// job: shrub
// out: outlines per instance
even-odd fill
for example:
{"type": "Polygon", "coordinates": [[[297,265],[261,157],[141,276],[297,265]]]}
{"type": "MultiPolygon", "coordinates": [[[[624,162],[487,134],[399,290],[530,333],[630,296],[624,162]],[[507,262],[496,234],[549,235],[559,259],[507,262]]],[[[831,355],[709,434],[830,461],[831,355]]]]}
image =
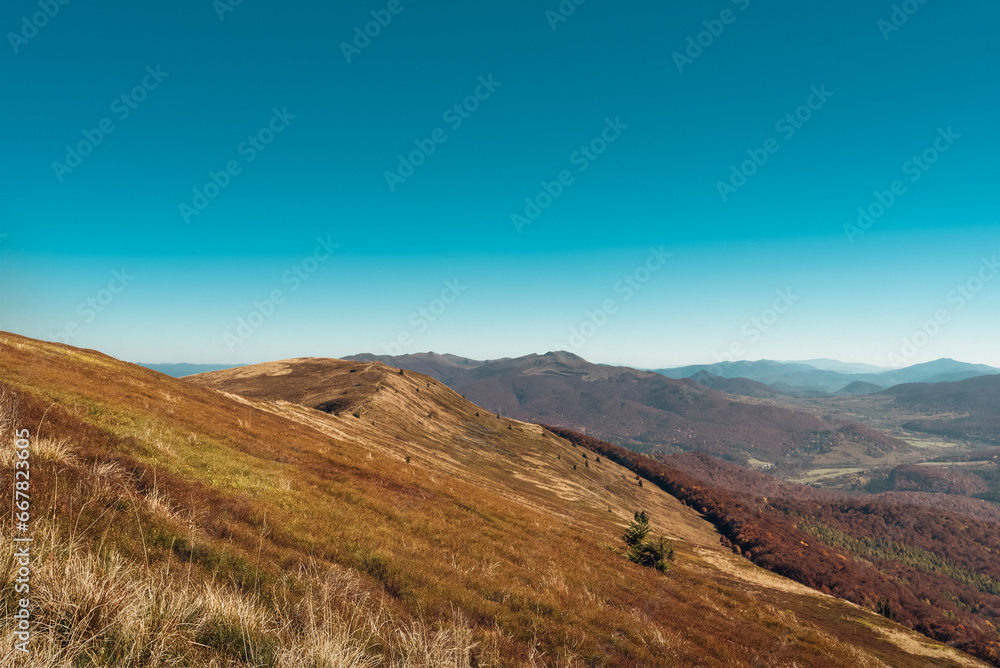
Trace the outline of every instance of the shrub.
{"type": "Polygon", "coordinates": [[[634,513],[634,519],[627,528],[622,538],[628,548],[625,555],[630,561],[646,567],[651,567],[664,573],[670,569],[670,563],[674,558],[673,542],[660,535],[656,540],[648,537],[650,530],[648,517],[645,511],[634,513]]]}

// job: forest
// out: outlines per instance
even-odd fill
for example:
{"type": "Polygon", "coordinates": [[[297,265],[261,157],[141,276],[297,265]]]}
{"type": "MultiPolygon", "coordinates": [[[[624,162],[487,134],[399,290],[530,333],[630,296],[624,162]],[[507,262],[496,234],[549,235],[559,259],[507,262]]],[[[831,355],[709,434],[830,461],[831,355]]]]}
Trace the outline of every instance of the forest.
{"type": "Polygon", "coordinates": [[[869,496],[849,497],[775,481],[763,494],[755,494],[754,483],[761,475],[703,455],[685,455],[687,472],[656,459],[565,429],[543,425],[555,434],[622,465],[681,500],[705,516],[722,535],[722,542],[758,565],[826,593],[841,597],[1000,667],[1000,637],[995,626],[1000,618],[1000,534],[997,524],[933,507],[905,504],[869,496]],[[743,481],[726,490],[709,481],[727,477],[743,481]]]}

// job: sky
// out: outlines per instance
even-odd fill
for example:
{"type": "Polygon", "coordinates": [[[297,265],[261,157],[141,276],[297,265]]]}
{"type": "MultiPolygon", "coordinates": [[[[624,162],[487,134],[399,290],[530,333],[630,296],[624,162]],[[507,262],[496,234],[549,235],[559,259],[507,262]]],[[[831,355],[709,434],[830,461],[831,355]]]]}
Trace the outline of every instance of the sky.
{"type": "Polygon", "coordinates": [[[486,0],[466,6],[410,0],[343,3],[207,0],[148,3],[12,0],[0,7],[3,145],[0,167],[0,330],[92,348],[131,362],[250,363],[291,357],[434,351],[483,359],[567,349],[593,361],[649,368],[735,359],[829,358],[897,367],[944,357],[1000,366],[997,177],[1000,50],[995,37],[998,3],[711,0],[686,3],[486,0]]]}

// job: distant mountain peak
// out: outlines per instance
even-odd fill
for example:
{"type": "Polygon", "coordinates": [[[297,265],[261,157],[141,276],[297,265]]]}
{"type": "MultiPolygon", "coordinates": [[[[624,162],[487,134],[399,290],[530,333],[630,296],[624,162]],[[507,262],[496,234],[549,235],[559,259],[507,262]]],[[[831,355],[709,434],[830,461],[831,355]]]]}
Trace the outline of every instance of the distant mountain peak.
{"type": "Polygon", "coordinates": [[[551,351],[541,356],[546,358],[550,358],[562,361],[568,361],[588,363],[585,359],[574,353],[566,351],[551,351]]]}

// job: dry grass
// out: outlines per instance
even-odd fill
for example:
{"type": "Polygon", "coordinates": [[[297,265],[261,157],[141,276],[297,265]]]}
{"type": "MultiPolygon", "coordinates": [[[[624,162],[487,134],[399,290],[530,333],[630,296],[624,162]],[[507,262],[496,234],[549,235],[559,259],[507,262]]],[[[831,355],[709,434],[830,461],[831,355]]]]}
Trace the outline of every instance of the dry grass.
{"type": "MultiPolygon", "coordinates": [[[[139,560],[127,558],[111,544],[106,520],[121,522],[106,509],[146,519],[148,531],[156,524],[185,528],[207,540],[194,514],[185,517],[167,493],[155,487],[139,491],[132,473],[115,460],[81,458],[71,439],[45,437],[31,441],[31,471],[60,472],[84,502],[74,515],[60,515],[52,505],[48,516],[39,517],[39,495],[33,493],[30,594],[32,621],[31,654],[16,651],[14,581],[19,564],[15,561],[9,517],[3,519],[0,541],[0,666],[103,666],[130,667],[228,665],[280,666],[290,668],[365,668],[379,666],[418,668],[437,666],[469,667],[474,644],[472,631],[459,612],[452,621],[435,625],[396,616],[385,596],[364,585],[362,575],[353,569],[309,563],[263,589],[248,592],[197,569],[171,555],[153,564],[154,550],[144,545],[139,560]],[[103,533],[92,530],[105,519],[103,533]]],[[[21,424],[20,403],[7,386],[0,384],[0,466],[6,478],[14,464],[13,429],[21,424]]]]}
{"type": "MultiPolygon", "coordinates": [[[[630,474],[610,462],[570,469],[578,450],[533,426],[489,416],[436,383],[366,367],[347,378],[348,390],[361,376],[381,390],[352,389],[368,420],[330,416],[287,403],[265,404],[227,396],[88,352],[0,335],[0,442],[23,425],[42,435],[32,460],[34,640],[31,662],[17,664],[11,652],[10,543],[0,543],[0,665],[77,666],[393,666],[645,666],[854,665],[858,656],[888,656],[890,666],[919,666],[926,659],[902,653],[876,631],[845,620],[846,604],[813,614],[817,597],[791,593],[764,580],[754,585],[695,553],[717,537],[698,515],[651,485],[639,489],[630,474]],[[669,576],[642,569],[600,545],[618,541],[622,522],[640,504],[677,537],[677,565],[669,576]],[[853,646],[836,640],[851,633],[853,646]]],[[[11,536],[10,517],[0,517],[0,536],[11,536]]],[[[0,476],[8,477],[10,461],[0,458],[0,476]]]]}
{"type": "MultiPolygon", "coordinates": [[[[282,595],[304,591],[296,603],[268,603],[255,593],[248,594],[218,582],[186,579],[184,569],[168,562],[154,568],[130,562],[111,549],[99,554],[87,549],[83,540],[63,537],[52,522],[43,519],[33,526],[31,595],[33,625],[29,658],[14,650],[13,597],[6,595],[0,627],[0,665],[149,667],[237,663],[292,668],[367,668],[381,665],[402,668],[467,667],[474,644],[471,630],[461,618],[439,627],[395,619],[389,610],[362,587],[360,575],[348,569],[304,568],[283,583],[282,595]]],[[[17,567],[10,544],[6,540],[0,547],[0,578],[5,594],[11,593],[17,567]]]]}

